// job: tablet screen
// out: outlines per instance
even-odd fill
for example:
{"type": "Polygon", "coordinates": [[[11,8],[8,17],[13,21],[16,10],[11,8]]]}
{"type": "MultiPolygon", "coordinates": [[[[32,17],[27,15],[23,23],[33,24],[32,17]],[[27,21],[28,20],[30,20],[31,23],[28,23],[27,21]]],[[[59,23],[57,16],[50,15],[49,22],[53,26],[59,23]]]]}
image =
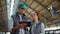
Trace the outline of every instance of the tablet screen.
{"type": "Polygon", "coordinates": [[[19,24],[24,23],[26,23],[29,28],[31,26],[31,22],[29,21],[20,21],[19,24]]]}

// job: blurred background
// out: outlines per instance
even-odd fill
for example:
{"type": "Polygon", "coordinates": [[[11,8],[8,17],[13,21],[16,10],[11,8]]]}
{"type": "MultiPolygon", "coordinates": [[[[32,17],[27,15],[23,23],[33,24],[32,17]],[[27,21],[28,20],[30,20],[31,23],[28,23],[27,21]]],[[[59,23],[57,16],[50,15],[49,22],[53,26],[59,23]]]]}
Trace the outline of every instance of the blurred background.
{"type": "Polygon", "coordinates": [[[60,34],[60,0],[0,0],[0,31],[4,31],[3,32],[11,29],[9,28],[10,24],[12,29],[12,25],[13,23],[11,21],[11,15],[15,14],[16,10],[17,12],[18,3],[20,2],[24,2],[28,5],[27,6],[25,10],[25,13],[27,17],[31,20],[32,20],[32,15],[36,12],[38,12],[39,16],[39,20],[45,24],[45,30],[46,32],[44,33],[49,34],[60,34]]]}

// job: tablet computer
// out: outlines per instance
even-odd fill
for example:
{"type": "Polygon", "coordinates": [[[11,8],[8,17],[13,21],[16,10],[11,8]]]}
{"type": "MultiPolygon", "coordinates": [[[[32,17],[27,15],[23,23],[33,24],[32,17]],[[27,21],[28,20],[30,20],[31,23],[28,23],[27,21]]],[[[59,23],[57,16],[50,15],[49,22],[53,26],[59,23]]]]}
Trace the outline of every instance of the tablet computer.
{"type": "Polygon", "coordinates": [[[24,23],[28,24],[25,26],[31,27],[31,21],[20,21],[19,24],[24,23]]]}

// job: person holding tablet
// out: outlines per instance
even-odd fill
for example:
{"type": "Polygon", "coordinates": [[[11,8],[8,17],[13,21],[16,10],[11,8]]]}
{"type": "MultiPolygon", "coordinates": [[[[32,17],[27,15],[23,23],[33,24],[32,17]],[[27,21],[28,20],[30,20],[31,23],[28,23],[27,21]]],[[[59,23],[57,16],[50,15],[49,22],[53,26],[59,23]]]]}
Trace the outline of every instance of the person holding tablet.
{"type": "Polygon", "coordinates": [[[20,21],[27,21],[28,20],[24,13],[25,7],[26,9],[26,4],[22,2],[23,3],[20,3],[18,7],[18,12],[17,10],[16,14],[11,16],[13,20],[13,26],[11,34],[28,34],[25,32],[29,29],[25,26],[28,24],[24,23],[19,24],[20,21]]]}

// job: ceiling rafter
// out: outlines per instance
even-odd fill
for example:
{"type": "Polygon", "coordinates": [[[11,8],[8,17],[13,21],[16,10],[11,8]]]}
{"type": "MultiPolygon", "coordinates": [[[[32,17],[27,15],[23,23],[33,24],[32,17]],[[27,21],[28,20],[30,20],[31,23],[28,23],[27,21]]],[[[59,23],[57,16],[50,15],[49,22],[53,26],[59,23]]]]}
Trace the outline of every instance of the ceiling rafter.
{"type": "Polygon", "coordinates": [[[55,16],[55,18],[51,18],[50,20],[52,21],[49,21],[49,22],[60,19],[60,16],[55,16]]]}
{"type": "Polygon", "coordinates": [[[40,5],[38,5],[33,9],[35,9],[40,5]]]}
{"type": "Polygon", "coordinates": [[[39,3],[41,3],[45,0],[43,0],[39,3]]]}
{"type": "MultiPolygon", "coordinates": [[[[36,12],[33,8],[30,7],[32,5],[33,1],[32,1],[30,5],[30,6],[27,6],[36,12]]],[[[29,9],[27,7],[27,10],[26,11],[29,9]]],[[[27,12],[29,15],[30,13],[27,12]]],[[[32,15],[31,14],[31,16],[32,16],[32,15]]],[[[41,14],[41,16],[42,16],[42,15],[41,14]]]]}
{"type": "MultiPolygon", "coordinates": [[[[36,11],[36,10],[27,5],[27,6],[33,10],[35,13],[36,11]]],[[[41,16],[45,18],[43,15],[40,14],[41,16]]],[[[46,18],[48,21],[49,19],[46,18]]]]}
{"type": "MultiPolygon", "coordinates": [[[[53,0],[45,7],[49,7],[47,6],[49,5],[56,1],[57,0],[53,0]]],[[[47,11],[46,15],[48,13],[47,11]]],[[[50,11],[49,10],[49,12],[50,12],[50,11]]],[[[52,16],[52,15],[51,14],[51,16],[52,16]]]]}
{"type": "MultiPolygon", "coordinates": [[[[28,10],[28,8],[24,11],[26,12],[32,17],[32,15],[26,11],[28,10]]],[[[31,6],[33,2],[33,0],[30,5],[31,6]]],[[[26,3],[26,2],[25,1],[25,3],[26,3]]]]}
{"type": "MultiPolygon", "coordinates": [[[[35,0],[36,2],[47,10],[49,11],[47,8],[48,5],[47,6],[43,6],[42,4],[35,0]]],[[[55,2],[53,1],[50,3],[49,4],[51,4],[53,2],[55,2]]],[[[41,11],[44,9],[40,10],[41,11]]]]}
{"type": "MultiPolygon", "coordinates": [[[[45,7],[46,6],[41,6],[44,7],[44,8],[41,10],[46,9],[47,10],[47,6],[49,5],[47,5],[45,9],[45,7]]],[[[33,11],[33,8],[30,6],[27,7],[32,8],[33,11]]],[[[48,3],[50,4],[54,2],[53,0],[51,3],[48,3]]],[[[34,12],[36,11],[34,8],[34,12]]],[[[36,6],[35,8],[37,8],[36,6]]],[[[36,1],[35,0],[35,2],[36,2],[36,1]]],[[[37,2],[38,2],[38,1],[37,0],[37,2]]],[[[40,6],[40,3],[39,4],[40,6]]],[[[32,5],[32,4],[31,3],[31,5],[32,5]]],[[[49,11],[49,10],[48,9],[48,11],[49,11]]],[[[49,12],[47,12],[47,13],[48,13],[49,12]]]]}
{"type": "MultiPolygon", "coordinates": [[[[47,6],[43,6],[42,4],[35,0],[36,2],[47,10],[50,11],[46,8],[48,5],[47,6]]],[[[54,2],[53,0],[51,3],[48,4],[50,4],[54,2]]],[[[50,20],[47,18],[50,22],[52,20],[50,20]]],[[[55,1],[56,1],[57,0],[55,0],[55,1]]],[[[43,10],[43,9],[42,8],[42,10],[43,10]]],[[[41,10],[40,9],[40,11],[41,11],[41,10]]]]}
{"type": "Polygon", "coordinates": [[[56,1],[57,0],[52,0],[46,7],[56,1]]]}
{"type": "MultiPolygon", "coordinates": [[[[26,11],[28,10],[28,8],[24,11],[26,12],[29,14],[31,14],[26,11]]],[[[33,2],[33,0],[30,5],[31,6],[33,2]]],[[[26,2],[25,1],[25,3],[26,3],[26,2]]],[[[31,16],[32,16],[33,15],[31,15],[31,16]]]]}
{"type": "Polygon", "coordinates": [[[30,13],[26,12],[29,16],[30,15],[31,18],[32,16],[30,13]]]}
{"type": "Polygon", "coordinates": [[[27,12],[28,8],[24,11],[32,17],[32,15],[31,14],[27,12]]]}
{"type": "MultiPolygon", "coordinates": [[[[32,15],[26,11],[31,17],[32,17],[32,15]]],[[[29,6],[29,8],[30,8],[30,7],[29,6]]],[[[33,10],[33,9],[32,8],[32,10],[33,10]]],[[[35,10],[34,9],[34,11],[35,11],[35,10]]]]}
{"type": "MultiPolygon", "coordinates": [[[[30,5],[31,6],[33,2],[33,0],[30,5]]],[[[29,9],[27,8],[25,11],[27,11],[29,9]]],[[[25,3],[26,3],[26,2],[25,1],[25,3]]]]}
{"type": "MultiPolygon", "coordinates": [[[[45,8],[48,12],[49,10],[47,8],[37,1],[35,0],[35,2],[36,2],[43,7],[45,7],[41,10],[39,11],[41,11],[45,8]]],[[[47,19],[48,19],[48,18],[47,17],[47,19]]]]}
{"type": "MultiPolygon", "coordinates": [[[[35,0],[35,2],[36,2],[47,10],[49,11],[46,6],[43,6],[42,4],[35,0]]],[[[47,17],[47,19],[48,19],[48,18],[47,17]]]]}
{"type": "Polygon", "coordinates": [[[47,10],[50,11],[48,9],[36,0],[34,1],[36,2],[47,10]]]}

